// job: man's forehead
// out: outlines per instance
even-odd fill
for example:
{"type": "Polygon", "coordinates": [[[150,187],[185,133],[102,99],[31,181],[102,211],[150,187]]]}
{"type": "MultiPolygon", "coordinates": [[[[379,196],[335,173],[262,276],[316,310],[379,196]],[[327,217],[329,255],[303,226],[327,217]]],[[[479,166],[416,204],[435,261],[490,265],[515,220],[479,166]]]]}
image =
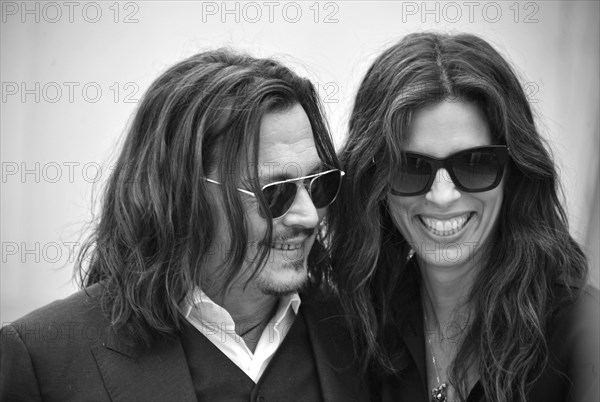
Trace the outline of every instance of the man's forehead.
{"type": "Polygon", "coordinates": [[[322,164],[318,154],[313,133],[309,119],[303,108],[298,104],[287,109],[266,114],[261,121],[257,164],[261,181],[272,181],[303,176],[313,173],[322,164]]]}
{"type": "Polygon", "coordinates": [[[314,145],[313,133],[311,123],[308,116],[300,104],[296,104],[288,108],[268,112],[261,118],[259,130],[259,139],[261,151],[269,150],[272,147],[284,147],[290,145],[298,145],[298,143],[312,143],[314,145]]]}

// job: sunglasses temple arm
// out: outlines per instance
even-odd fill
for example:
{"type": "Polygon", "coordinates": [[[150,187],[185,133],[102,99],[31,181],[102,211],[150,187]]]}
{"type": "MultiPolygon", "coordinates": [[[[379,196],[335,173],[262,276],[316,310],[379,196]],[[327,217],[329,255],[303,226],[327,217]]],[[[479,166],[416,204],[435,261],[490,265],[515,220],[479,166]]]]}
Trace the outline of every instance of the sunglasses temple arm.
{"type": "MultiPolygon", "coordinates": [[[[243,189],[237,188],[236,189],[236,190],[256,198],[256,195],[252,192],[243,189]]],[[[221,185],[223,184],[219,182],[208,178],[204,178],[205,182],[206,181],[214,184],[221,185]]]]}

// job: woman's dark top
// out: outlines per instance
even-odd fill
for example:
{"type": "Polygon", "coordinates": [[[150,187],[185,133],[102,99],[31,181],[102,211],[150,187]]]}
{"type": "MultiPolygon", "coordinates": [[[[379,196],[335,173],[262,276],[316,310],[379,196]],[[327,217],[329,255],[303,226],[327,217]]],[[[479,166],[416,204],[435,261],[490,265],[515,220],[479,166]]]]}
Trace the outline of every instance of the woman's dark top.
{"type": "MultiPolygon", "coordinates": [[[[557,401],[600,401],[599,381],[600,339],[599,323],[600,315],[598,289],[586,285],[577,299],[566,302],[555,310],[548,333],[548,361],[541,374],[533,383],[527,394],[528,401],[552,402],[557,401]]],[[[385,336],[389,343],[388,351],[392,351],[394,366],[399,370],[397,375],[377,379],[379,386],[374,387],[382,393],[373,400],[408,402],[427,402],[432,399],[427,384],[425,337],[423,322],[423,315],[419,291],[408,297],[393,306],[394,311],[402,311],[403,322],[385,336]]],[[[494,397],[486,398],[481,382],[477,382],[468,395],[467,402],[492,402],[494,397]]],[[[556,300],[567,299],[567,288],[561,285],[555,285],[556,300]]]]}

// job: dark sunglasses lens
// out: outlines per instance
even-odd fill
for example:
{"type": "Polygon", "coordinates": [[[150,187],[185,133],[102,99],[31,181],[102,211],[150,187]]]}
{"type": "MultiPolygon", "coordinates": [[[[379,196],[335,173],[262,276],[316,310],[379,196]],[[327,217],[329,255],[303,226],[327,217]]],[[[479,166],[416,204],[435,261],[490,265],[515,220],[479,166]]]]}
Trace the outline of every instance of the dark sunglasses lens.
{"type": "Polygon", "coordinates": [[[495,152],[491,150],[480,150],[466,153],[458,156],[452,162],[452,170],[458,182],[467,190],[480,191],[493,186],[502,171],[503,167],[495,152]]]}
{"type": "Polygon", "coordinates": [[[400,172],[394,179],[393,187],[396,191],[407,195],[423,191],[426,187],[432,174],[432,168],[430,163],[426,160],[415,156],[407,155],[401,166],[400,172]]]}
{"type": "Polygon", "coordinates": [[[265,187],[263,193],[267,201],[272,218],[278,218],[285,214],[294,201],[297,189],[297,184],[293,182],[286,183],[280,183],[265,187]]]}
{"type": "Polygon", "coordinates": [[[323,208],[331,204],[335,199],[338,193],[341,183],[341,171],[332,171],[315,178],[312,182],[310,190],[311,199],[316,208],[323,208]]]}

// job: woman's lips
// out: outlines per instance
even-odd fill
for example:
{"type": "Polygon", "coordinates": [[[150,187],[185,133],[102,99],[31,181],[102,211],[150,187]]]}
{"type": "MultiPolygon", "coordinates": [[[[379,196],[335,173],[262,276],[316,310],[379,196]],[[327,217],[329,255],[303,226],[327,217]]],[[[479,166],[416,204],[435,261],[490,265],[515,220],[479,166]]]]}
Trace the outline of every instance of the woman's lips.
{"type": "Polygon", "coordinates": [[[462,230],[466,225],[474,214],[472,211],[464,214],[454,216],[446,219],[442,219],[424,215],[418,215],[419,219],[426,229],[428,231],[438,236],[451,236],[462,230]]]}

